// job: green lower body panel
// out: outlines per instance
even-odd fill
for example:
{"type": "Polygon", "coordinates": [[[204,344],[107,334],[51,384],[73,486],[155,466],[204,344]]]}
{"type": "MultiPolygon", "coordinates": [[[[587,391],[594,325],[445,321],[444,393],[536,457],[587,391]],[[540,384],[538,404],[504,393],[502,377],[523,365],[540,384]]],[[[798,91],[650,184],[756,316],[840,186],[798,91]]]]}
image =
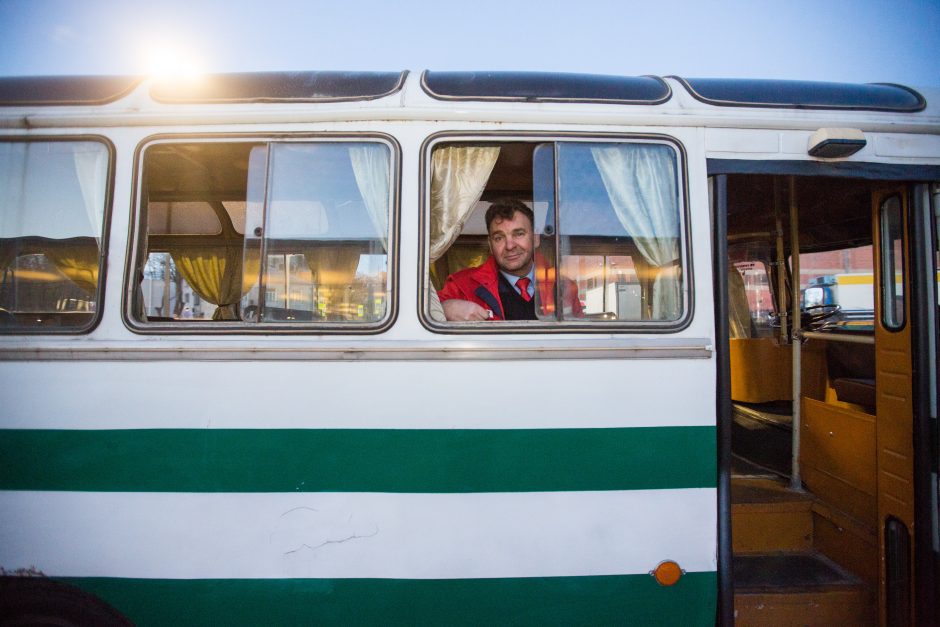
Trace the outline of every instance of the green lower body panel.
{"type": "Polygon", "coordinates": [[[717,577],[715,572],[688,573],[673,587],[661,587],[649,575],[449,580],[337,579],[217,580],[161,580],[106,578],[64,578],[60,579],[104,599],[139,626],[228,625],[661,625],[714,625],[716,614],[717,577]]]}
{"type": "Polygon", "coordinates": [[[112,491],[121,492],[361,492],[442,493],[662,489],[715,487],[717,474],[714,426],[628,428],[465,430],[353,429],[280,429],[0,430],[0,490],[112,491]]]}

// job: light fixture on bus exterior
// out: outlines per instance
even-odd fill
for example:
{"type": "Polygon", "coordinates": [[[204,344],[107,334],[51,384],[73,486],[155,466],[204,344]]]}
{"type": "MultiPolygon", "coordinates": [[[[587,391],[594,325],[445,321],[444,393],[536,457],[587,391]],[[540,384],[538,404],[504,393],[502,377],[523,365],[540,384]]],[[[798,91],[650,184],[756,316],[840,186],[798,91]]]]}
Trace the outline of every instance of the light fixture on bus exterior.
{"type": "Polygon", "coordinates": [[[858,129],[846,128],[819,128],[808,140],[808,154],[813,157],[826,158],[844,158],[854,154],[866,146],[867,142],[862,131],[858,129]]]}

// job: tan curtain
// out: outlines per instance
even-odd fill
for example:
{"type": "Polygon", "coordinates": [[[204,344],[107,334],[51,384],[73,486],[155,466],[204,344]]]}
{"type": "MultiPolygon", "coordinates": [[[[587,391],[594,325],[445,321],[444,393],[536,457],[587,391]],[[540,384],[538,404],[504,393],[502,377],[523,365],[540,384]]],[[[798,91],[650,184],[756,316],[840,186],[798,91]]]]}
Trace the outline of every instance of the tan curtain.
{"type": "Polygon", "coordinates": [[[99,267],[99,249],[93,238],[88,238],[91,243],[59,243],[43,248],[42,252],[46,258],[50,260],[63,275],[89,295],[94,296],[97,290],[99,267]]]}
{"type": "Polygon", "coordinates": [[[430,235],[430,258],[432,262],[440,258],[458,236],[462,228],[482,194],[499,154],[499,147],[467,146],[446,146],[435,149],[432,156],[430,235]]]}
{"type": "Polygon", "coordinates": [[[360,258],[360,250],[355,247],[340,245],[323,245],[304,251],[304,256],[318,286],[339,287],[353,283],[360,258]]]}
{"type": "Polygon", "coordinates": [[[216,247],[198,250],[171,251],[171,255],[178,271],[196,293],[203,299],[217,306],[212,320],[237,320],[236,305],[242,294],[241,249],[234,247],[216,247]]]}

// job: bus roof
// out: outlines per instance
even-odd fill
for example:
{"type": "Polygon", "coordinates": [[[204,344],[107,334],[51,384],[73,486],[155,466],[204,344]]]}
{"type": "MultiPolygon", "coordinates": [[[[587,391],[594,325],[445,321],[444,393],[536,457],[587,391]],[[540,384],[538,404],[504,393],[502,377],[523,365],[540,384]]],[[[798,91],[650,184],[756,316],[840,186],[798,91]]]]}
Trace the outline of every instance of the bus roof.
{"type": "MultiPolygon", "coordinates": [[[[922,91],[894,84],[853,84],[774,80],[693,78],[526,72],[265,72],[202,75],[198,79],[121,76],[0,77],[0,129],[95,128],[110,126],[147,126],[375,120],[436,120],[653,126],[693,126],[814,131],[824,127],[861,129],[865,132],[940,134],[940,90],[922,91]]],[[[928,156],[936,156],[935,149],[928,147],[928,156]]]]}
{"type": "MultiPolygon", "coordinates": [[[[673,96],[670,86],[663,78],[652,76],[629,76],[536,72],[450,72],[424,71],[420,84],[430,97],[442,100],[502,100],[532,102],[597,102],[627,104],[663,104],[673,96]]],[[[408,72],[344,72],[310,71],[213,74],[204,76],[198,81],[155,80],[150,86],[150,96],[158,103],[320,102],[377,99],[401,90],[408,72]]],[[[846,109],[905,112],[922,111],[926,105],[926,99],[912,88],[892,84],[858,84],[781,80],[670,77],[678,81],[696,100],[716,106],[751,106],[784,108],[846,109]]],[[[21,106],[87,104],[105,104],[119,99],[131,92],[145,78],[138,76],[40,76],[40,77],[0,77],[0,106],[21,106]]]]}

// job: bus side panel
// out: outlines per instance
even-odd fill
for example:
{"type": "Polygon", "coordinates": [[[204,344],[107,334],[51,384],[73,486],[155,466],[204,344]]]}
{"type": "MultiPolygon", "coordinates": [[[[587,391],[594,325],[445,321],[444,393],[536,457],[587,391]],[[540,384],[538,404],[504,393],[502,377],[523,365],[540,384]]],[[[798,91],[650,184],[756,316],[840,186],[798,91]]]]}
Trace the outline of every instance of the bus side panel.
{"type": "Polygon", "coordinates": [[[475,623],[511,617],[520,624],[617,622],[711,624],[715,615],[716,458],[711,360],[705,359],[549,361],[411,362],[396,364],[394,378],[383,362],[7,362],[0,365],[5,411],[0,424],[0,565],[8,570],[30,567],[99,595],[140,624],[299,622],[475,623]],[[676,586],[662,588],[648,573],[668,558],[687,571],[676,586]],[[526,392],[522,410],[509,394],[491,395],[481,377],[514,381],[526,392]],[[42,393],[44,379],[62,382],[59,394],[42,393]],[[690,382],[679,395],[668,385],[679,378],[690,382]],[[565,385],[546,385],[554,376],[565,385]]]}

